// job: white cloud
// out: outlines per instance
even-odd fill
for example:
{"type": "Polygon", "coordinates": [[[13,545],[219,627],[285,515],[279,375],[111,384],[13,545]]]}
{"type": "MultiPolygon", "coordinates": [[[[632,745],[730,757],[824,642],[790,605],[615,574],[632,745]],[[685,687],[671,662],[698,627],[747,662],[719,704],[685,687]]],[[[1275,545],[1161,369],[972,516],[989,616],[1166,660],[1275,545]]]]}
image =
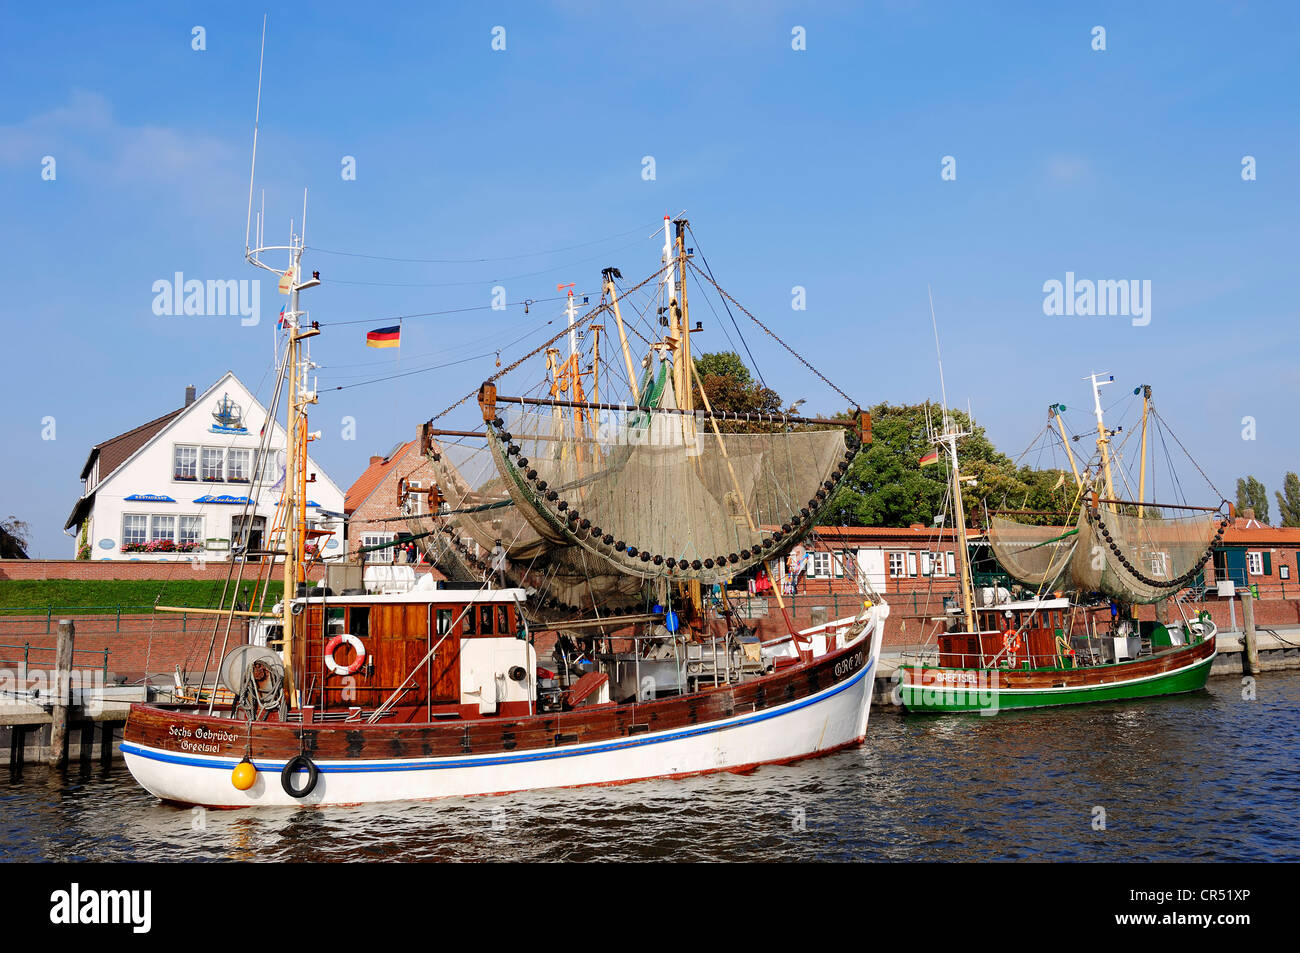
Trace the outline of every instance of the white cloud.
{"type": "Polygon", "coordinates": [[[1091,178],[1091,166],[1086,159],[1075,156],[1058,155],[1050,158],[1048,162],[1048,173],[1051,179],[1059,182],[1070,183],[1083,181],[1091,178]]]}
{"type": "Polygon", "coordinates": [[[73,89],[66,103],[7,126],[0,126],[0,164],[30,164],[35,174],[44,155],[53,155],[57,161],[60,176],[105,186],[169,183],[183,185],[199,194],[211,194],[215,180],[224,186],[237,184],[241,153],[230,145],[213,137],[153,124],[132,125],[116,119],[111,102],[100,93],[73,89]]]}

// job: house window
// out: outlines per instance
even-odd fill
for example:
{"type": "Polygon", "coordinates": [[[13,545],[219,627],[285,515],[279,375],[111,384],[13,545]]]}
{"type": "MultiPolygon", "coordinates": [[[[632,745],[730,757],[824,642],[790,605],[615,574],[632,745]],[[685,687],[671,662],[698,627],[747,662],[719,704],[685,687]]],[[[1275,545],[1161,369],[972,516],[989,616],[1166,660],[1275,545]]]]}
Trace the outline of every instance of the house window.
{"type": "Polygon", "coordinates": [[[814,552],[810,554],[811,558],[808,576],[812,578],[829,578],[832,574],[832,554],[828,552],[814,552]]]}
{"type": "Polygon", "coordinates": [[[1262,552],[1247,552],[1246,557],[1247,569],[1248,575],[1263,575],[1264,572],[1262,552]]]}
{"type": "Polygon", "coordinates": [[[906,554],[899,552],[892,552],[888,554],[889,566],[889,576],[896,578],[900,578],[906,576],[906,554]]]}
{"type": "Polygon", "coordinates": [[[226,454],[226,477],[229,482],[240,482],[245,483],[250,482],[250,461],[251,451],[232,449],[226,454]]]}
{"type": "Polygon", "coordinates": [[[261,472],[259,482],[261,486],[269,488],[275,485],[280,478],[282,467],[280,452],[272,450],[262,454],[259,465],[261,472]]]}
{"type": "Polygon", "coordinates": [[[203,542],[202,530],[203,522],[201,516],[180,516],[177,543],[183,546],[198,546],[203,542]]]}
{"type": "MultiPolygon", "coordinates": [[[[362,535],[362,548],[381,545],[393,542],[396,534],[390,533],[373,533],[362,535]]],[[[365,554],[370,561],[392,561],[394,556],[394,547],[374,550],[365,554]]]]}
{"type": "Polygon", "coordinates": [[[123,545],[142,545],[147,542],[148,520],[146,515],[128,514],[123,516],[123,545]]]}
{"type": "Polygon", "coordinates": [[[924,552],[921,555],[921,574],[925,576],[942,576],[946,575],[944,553],[924,552]]]}
{"type": "Polygon", "coordinates": [[[175,516],[167,516],[155,515],[150,518],[150,532],[149,536],[151,541],[174,541],[176,520],[175,516]]]}
{"type": "Polygon", "coordinates": [[[197,477],[197,468],[198,448],[191,446],[175,446],[174,451],[174,476],[175,480],[195,481],[197,477]]]}
{"type": "Polygon", "coordinates": [[[1156,578],[1167,578],[1167,554],[1162,551],[1157,551],[1149,554],[1150,558],[1150,571],[1152,576],[1156,578]]]}
{"type": "Polygon", "coordinates": [[[223,451],[219,448],[203,447],[201,451],[201,477],[204,482],[221,482],[223,478],[223,451]]]}

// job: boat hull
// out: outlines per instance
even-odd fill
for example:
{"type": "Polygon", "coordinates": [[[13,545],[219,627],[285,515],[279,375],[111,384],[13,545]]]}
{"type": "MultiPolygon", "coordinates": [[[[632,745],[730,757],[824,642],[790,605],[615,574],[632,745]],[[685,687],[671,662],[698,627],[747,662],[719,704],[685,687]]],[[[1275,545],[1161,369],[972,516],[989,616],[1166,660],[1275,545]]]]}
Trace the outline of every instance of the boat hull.
{"type": "Polygon", "coordinates": [[[164,801],[219,808],[340,805],[502,793],[543,788],[617,784],[659,777],[680,777],[799,760],[860,743],[865,735],[880,644],[880,626],[875,624],[842,650],[755,681],[635,706],[615,706],[501,723],[481,718],[475,731],[492,729],[504,743],[476,742],[469,728],[445,724],[355,727],[254,723],[172,712],[152,706],[134,705],[122,746],[124,760],[139,783],[164,801]],[[288,760],[305,749],[319,770],[316,786],[307,797],[296,798],[285,792],[280,776],[288,760]],[[251,789],[240,791],[232,785],[232,771],[249,748],[257,774],[251,789]],[[731,711],[723,718],[696,717],[660,730],[634,730],[642,725],[669,724],[684,705],[698,714],[731,711]],[[440,749],[451,732],[465,738],[469,753],[443,755],[440,749]],[[581,742],[561,745],[554,739],[577,736],[581,742]],[[552,743],[540,745],[541,731],[552,743]],[[588,724],[589,742],[579,725],[588,724]]]}
{"type": "Polygon", "coordinates": [[[930,666],[900,668],[899,700],[908,712],[978,712],[991,715],[1000,711],[1147,698],[1203,690],[1217,652],[1213,635],[1203,642],[1148,658],[1084,669],[1058,670],[953,669],[930,666]]]}

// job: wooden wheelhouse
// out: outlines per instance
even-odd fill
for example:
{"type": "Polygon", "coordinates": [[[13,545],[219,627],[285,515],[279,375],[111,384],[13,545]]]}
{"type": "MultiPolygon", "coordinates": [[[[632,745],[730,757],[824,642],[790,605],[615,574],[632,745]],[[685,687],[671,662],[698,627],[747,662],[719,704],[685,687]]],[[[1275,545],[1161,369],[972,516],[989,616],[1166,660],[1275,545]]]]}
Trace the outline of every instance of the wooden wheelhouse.
{"type": "Polygon", "coordinates": [[[1069,619],[1070,601],[1068,597],[1007,603],[974,609],[977,631],[949,632],[938,637],[939,666],[946,668],[981,668],[994,667],[1017,668],[1073,668],[1073,657],[1070,653],[1069,619]]]}
{"type": "Polygon", "coordinates": [[[442,718],[515,717],[533,714],[536,700],[536,655],[519,610],[525,596],[523,590],[416,589],[400,594],[301,597],[294,601],[294,669],[300,673],[300,706],[309,716],[323,721],[366,718],[382,707],[385,722],[431,722],[442,718]]]}

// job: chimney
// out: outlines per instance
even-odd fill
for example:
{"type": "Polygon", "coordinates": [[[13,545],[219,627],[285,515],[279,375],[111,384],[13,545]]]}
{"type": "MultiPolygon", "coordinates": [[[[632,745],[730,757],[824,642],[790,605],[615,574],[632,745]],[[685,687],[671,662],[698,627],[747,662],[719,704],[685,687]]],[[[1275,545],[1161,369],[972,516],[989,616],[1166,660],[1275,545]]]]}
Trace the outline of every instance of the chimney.
{"type": "Polygon", "coordinates": [[[185,394],[185,402],[184,406],[188,407],[193,404],[196,398],[196,389],[194,385],[190,385],[186,387],[185,394]]]}
{"type": "Polygon", "coordinates": [[[382,456],[374,455],[369,458],[370,465],[373,465],[383,463],[385,458],[382,456]]]}
{"type": "Polygon", "coordinates": [[[1241,511],[1241,516],[1247,520],[1252,520],[1256,519],[1254,507],[1243,507],[1241,511]]]}

